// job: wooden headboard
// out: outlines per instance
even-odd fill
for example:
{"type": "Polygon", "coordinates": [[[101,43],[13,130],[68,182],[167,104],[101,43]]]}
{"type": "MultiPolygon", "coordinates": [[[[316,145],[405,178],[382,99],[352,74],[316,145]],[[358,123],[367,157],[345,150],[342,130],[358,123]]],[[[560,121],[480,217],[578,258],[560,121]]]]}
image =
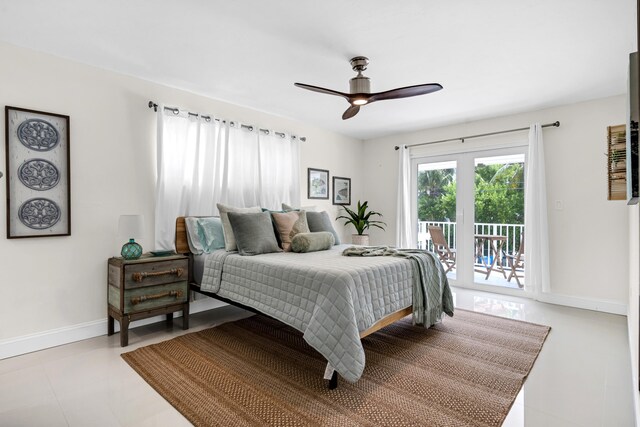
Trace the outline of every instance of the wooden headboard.
{"type": "Polygon", "coordinates": [[[185,217],[177,217],[176,222],[176,227],[175,244],[176,252],[179,254],[190,254],[190,249],[188,245],[187,238],[186,230],[185,217]]]}

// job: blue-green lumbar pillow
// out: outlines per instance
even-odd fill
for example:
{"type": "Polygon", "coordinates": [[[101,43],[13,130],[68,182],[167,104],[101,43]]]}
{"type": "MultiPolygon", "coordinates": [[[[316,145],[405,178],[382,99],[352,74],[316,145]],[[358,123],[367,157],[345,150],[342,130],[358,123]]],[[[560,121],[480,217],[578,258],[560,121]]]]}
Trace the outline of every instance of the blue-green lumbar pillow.
{"type": "Polygon", "coordinates": [[[206,217],[197,219],[198,229],[198,236],[204,253],[209,253],[218,249],[224,249],[225,245],[222,220],[218,217],[206,217]]]}
{"type": "Polygon", "coordinates": [[[198,218],[194,217],[185,217],[185,224],[187,233],[187,240],[190,251],[194,254],[202,254],[204,251],[199,234],[198,218]]]}
{"type": "Polygon", "coordinates": [[[334,245],[335,241],[334,235],[330,232],[312,232],[308,233],[299,233],[294,236],[291,243],[291,251],[300,253],[320,251],[329,249],[334,245]]]}

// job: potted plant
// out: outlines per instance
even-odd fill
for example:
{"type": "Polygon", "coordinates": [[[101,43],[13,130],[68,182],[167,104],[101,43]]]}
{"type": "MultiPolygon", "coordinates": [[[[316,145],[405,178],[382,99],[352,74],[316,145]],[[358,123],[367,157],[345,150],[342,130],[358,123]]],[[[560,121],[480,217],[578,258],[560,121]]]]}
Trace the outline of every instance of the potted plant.
{"type": "Polygon", "coordinates": [[[368,201],[361,203],[359,200],[355,211],[345,206],[342,206],[348,215],[340,215],[335,219],[346,219],[344,225],[351,224],[355,227],[357,234],[352,234],[352,243],[360,245],[369,245],[369,234],[362,234],[371,227],[376,227],[382,229],[384,232],[385,228],[381,225],[387,226],[384,222],[371,219],[372,216],[378,216],[382,217],[381,213],[370,210],[368,212],[368,201]]]}

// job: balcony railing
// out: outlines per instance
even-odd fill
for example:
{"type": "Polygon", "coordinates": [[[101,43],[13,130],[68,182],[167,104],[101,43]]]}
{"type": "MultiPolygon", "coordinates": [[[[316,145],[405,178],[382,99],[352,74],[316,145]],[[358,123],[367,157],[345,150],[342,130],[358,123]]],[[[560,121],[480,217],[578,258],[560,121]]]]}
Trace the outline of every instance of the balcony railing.
{"type": "MultiPolygon", "coordinates": [[[[474,223],[474,233],[477,235],[501,235],[507,238],[502,247],[503,254],[514,254],[518,249],[520,243],[520,239],[524,231],[524,224],[519,224],[474,223]]],[[[428,226],[439,226],[443,231],[448,244],[451,249],[456,249],[456,235],[457,231],[455,222],[423,221],[418,222],[418,248],[423,249],[433,250],[433,245],[428,232],[428,226]]],[[[480,253],[490,262],[490,251],[487,243],[485,243],[482,248],[476,248],[476,254],[480,257],[480,253]]]]}

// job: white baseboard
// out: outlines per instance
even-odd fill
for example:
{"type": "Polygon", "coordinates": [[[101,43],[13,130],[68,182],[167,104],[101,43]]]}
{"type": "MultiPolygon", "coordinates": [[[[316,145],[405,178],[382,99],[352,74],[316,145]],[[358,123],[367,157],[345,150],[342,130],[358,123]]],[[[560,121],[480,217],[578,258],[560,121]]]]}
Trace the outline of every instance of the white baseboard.
{"type": "Polygon", "coordinates": [[[592,299],[549,293],[544,293],[536,299],[543,302],[571,307],[603,312],[620,315],[627,316],[628,310],[627,304],[614,301],[592,299]]]}
{"type": "MultiPolygon", "coordinates": [[[[0,341],[0,360],[73,342],[91,338],[107,334],[107,318],[103,319],[74,325],[50,330],[38,333],[8,339],[0,341]]],[[[198,299],[190,303],[190,313],[196,313],[228,305],[216,299],[208,298],[202,299],[198,299]]],[[[141,326],[154,323],[165,320],[165,315],[157,316],[132,322],[131,321],[130,328],[141,326]]],[[[174,313],[174,317],[182,317],[182,311],[174,313]]],[[[116,320],[115,325],[116,332],[119,331],[119,325],[116,320]]]]}
{"type": "Polygon", "coordinates": [[[542,293],[539,297],[528,291],[511,288],[502,288],[498,286],[493,286],[489,287],[482,285],[471,284],[471,285],[452,280],[450,282],[452,286],[462,288],[497,294],[526,298],[552,304],[603,312],[619,315],[627,316],[628,310],[627,304],[616,301],[593,299],[566,295],[551,293],[542,293]]]}

